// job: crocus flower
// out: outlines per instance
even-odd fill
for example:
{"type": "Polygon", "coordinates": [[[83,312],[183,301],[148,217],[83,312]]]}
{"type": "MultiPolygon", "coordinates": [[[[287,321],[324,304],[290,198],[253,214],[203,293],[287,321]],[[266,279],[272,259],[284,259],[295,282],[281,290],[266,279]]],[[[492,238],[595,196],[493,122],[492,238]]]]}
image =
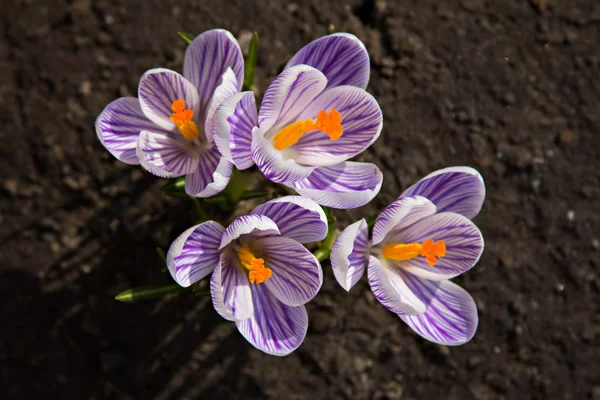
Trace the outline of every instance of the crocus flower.
{"type": "Polygon", "coordinates": [[[485,195],[483,179],[476,170],[466,167],[453,167],[436,171],[409,188],[380,214],[373,228],[372,241],[368,242],[368,227],[364,219],[347,227],[336,240],[331,250],[331,262],[336,279],[344,289],[350,290],[363,274],[367,263],[369,284],[378,301],[397,315],[417,333],[428,340],[445,345],[458,345],[466,343],[474,336],[478,323],[477,309],[473,298],[463,289],[449,280],[472,268],[480,258],[484,245],[481,233],[471,221],[480,211],[485,195]]]}
{"type": "Polygon", "coordinates": [[[161,68],[148,70],[140,79],[138,97],[125,97],[117,99],[108,105],[96,120],[96,131],[101,142],[116,158],[128,164],[139,164],[155,175],[171,178],[185,175],[185,190],[190,196],[209,197],[224,189],[231,176],[232,164],[222,157],[214,142],[213,118],[216,109],[228,97],[239,92],[243,81],[243,57],[237,41],[228,31],[216,29],[205,32],[194,39],[186,49],[183,76],[174,71],[161,68]]]}
{"type": "Polygon", "coordinates": [[[182,233],[170,246],[167,256],[167,265],[172,276],[178,284],[186,287],[205,277],[212,272],[210,288],[214,307],[223,318],[235,322],[239,331],[252,345],[268,354],[282,356],[291,353],[303,342],[307,330],[308,318],[304,305],[314,297],[322,285],[322,271],[319,261],[301,244],[323,240],[327,233],[327,220],[321,207],[311,200],[297,196],[287,196],[270,201],[257,207],[250,214],[237,218],[226,229],[216,222],[210,221],[195,226],[182,233]]]}
{"type": "Polygon", "coordinates": [[[369,78],[369,57],[363,44],[353,35],[343,33],[330,35],[313,41],[302,49],[289,61],[284,70],[270,85],[265,92],[258,115],[253,94],[245,92],[234,95],[218,108],[214,119],[216,143],[224,157],[230,160],[241,170],[256,164],[268,179],[292,188],[301,195],[312,199],[322,205],[337,208],[353,208],[366,204],[380,191],[383,177],[376,164],[346,161],[362,152],[376,140],[382,129],[382,112],[376,100],[365,91],[369,78]]]}

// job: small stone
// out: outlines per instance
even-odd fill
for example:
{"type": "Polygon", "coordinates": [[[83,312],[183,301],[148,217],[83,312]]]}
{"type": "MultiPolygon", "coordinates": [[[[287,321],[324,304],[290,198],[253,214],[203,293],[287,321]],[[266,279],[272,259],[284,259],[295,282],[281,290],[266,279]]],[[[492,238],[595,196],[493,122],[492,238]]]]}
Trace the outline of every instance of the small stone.
{"type": "Polygon", "coordinates": [[[529,0],[531,5],[535,10],[537,12],[540,14],[541,14],[545,13],[547,5],[547,0],[529,0]]]}
{"type": "Polygon", "coordinates": [[[10,195],[15,196],[17,193],[18,188],[18,184],[16,180],[12,179],[7,179],[4,184],[4,188],[10,195]]]}
{"type": "Polygon", "coordinates": [[[576,138],[576,134],[571,130],[567,130],[560,132],[558,136],[558,142],[563,145],[567,145],[569,144],[576,138]]]}
{"type": "Polygon", "coordinates": [[[482,357],[477,356],[473,356],[469,358],[468,363],[468,367],[471,369],[473,369],[480,365],[483,361],[482,357]]]}
{"type": "Polygon", "coordinates": [[[575,211],[573,210],[568,210],[567,215],[567,219],[570,221],[568,222],[573,222],[575,218],[575,211]]]}
{"type": "Polygon", "coordinates": [[[501,348],[498,346],[494,346],[493,349],[494,354],[501,354],[501,348]]]}
{"type": "Polygon", "coordinates": [[[514,94],[510,92],[506,92],[508,93],[505,93],[502,99],[502,100],[505,105],[511,105],[515,104],[516,100],[516,98],[514,94]]]}
{"type": "Polygon", "coordinates": [[[299,5],[296,3],[289,3],[287,6],[287,12],[291,14],[295,14],[298,10],[299,9],[299,5]]]}
{"type": "Polygon", "coordinates": [[[557,283],[556,285],[556,289],[558,292],[562,292],[564,291],[565,285],[562,283],[557,283]]]}
{"type": "Polygon", "coordinates": [[[91,93],[92,85],[90,81],[86,80],[81,83],[79,87],[79,92],[82,96],[86,97],[87,96],[91,93]]]}

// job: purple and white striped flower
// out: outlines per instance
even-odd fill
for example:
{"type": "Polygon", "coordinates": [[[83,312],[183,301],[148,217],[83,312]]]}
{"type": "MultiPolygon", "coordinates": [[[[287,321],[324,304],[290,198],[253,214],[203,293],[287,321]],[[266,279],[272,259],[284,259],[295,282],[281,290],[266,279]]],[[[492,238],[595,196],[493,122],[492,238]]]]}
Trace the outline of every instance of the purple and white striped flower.
{"type": "Polygon", "coordinates": [[[301,195],[312,199],[320,204],[335,208],[355,208],[368,203],[380,190],[383,178],[381,171],[375,164],[346,161],[367,149],[379,136],[382,126],[382,112],[376,100],[365,91],[369,78],[370,67],[368,54],[362,42],[353,35],[340,33],[317,39],[303,48],[289,61],[284,70],[270,85],[265,93],[260,109],[257,114],[253,93],[245,92],[234,95],[217,109],[214,120],[215,130],[215,141],[222,154],[241,170],[256,164],[268,179],[292,188],[301,195]]]}
{"type": "Polygon", "coordinates": [[[474,169],[467,167],[452,167],[433,172],[408,189],[379,215],[375,223],[370,244],[368,240],[368,227],[364,219],[347,227],[336,240],[331,251],[331,262],[336,279],[343,288],[349,291],[362,276],[367,264],[369,283],[374,294],[380,303],[396,314],[416,332],[427,340],[446,345],[458,345],[466,343],[474,336],[478,323],[477,309],[473,298],[463,289],[449,280],[472,268],[478,261],[483,251],[484,243],[480,230],[469,220],[479,214],[485,195],[485,187],[481,175],[474,169]]]}
{"type": "Polygon", "coordinates": [[[149,70],[140,79],[138,97],[125,97],[115,100],[106,107],[96,120],[96,132],[101,142],[117,159],[128,164],[140,164],[151,173],[163,177],[171,178],[185,175],[185,191],[190,195],[198,197],[209,197],[222,191],[230,180],[233,164],[222,156],[214,143],[213,119],[216,109],[229,97],[239,92],[244,78],[243,58],[239,45],[230,32],[220,29],[205,31],[190,43],[185,54],[183,75],[167,69],[159,68],[149,70]]]}
{"type": "Polygon", "coordinates": [[[298,196],[287,196],[270,201],[255,208],[250,214],[237,218],[226,228],[213,221],[204,222],[185,231],[170,246],[167,256],[168,269],[177,283],[186,287],[211,274],[211,295],[214,307],[223,318],[235,322],[239,331],[252,345],[266,353],[279,356],[287,355],[299,347],[305,337],[308,325],[308,317],[304,305],[316,295],[322,284],[322,271],[319,261],[301,244],[323,240],[328,232],[327,219],[321,207],[312,200],[298,196]]]}

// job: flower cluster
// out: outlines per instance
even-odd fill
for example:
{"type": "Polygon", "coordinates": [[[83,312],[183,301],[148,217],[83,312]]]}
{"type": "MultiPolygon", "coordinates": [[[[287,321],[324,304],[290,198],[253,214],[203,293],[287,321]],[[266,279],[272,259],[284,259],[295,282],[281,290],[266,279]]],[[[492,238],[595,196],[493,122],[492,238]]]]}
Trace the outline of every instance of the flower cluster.
{"type": "Polygon", "coordinates": [[[180,287],[194,286],[210,275],[210,294],[215,309],[223,318],[235,322],[240,333],[255,347],[271,355],[288,355],[302,343],[307,332],[308,316],[304,305],[317,295],[323,281],[321,263],[329,254],[335,278],[347,292],[358,282],[367,267],[369,283],[376,298],[424,338],[437,343],[452,345],[465,343],[473,337],[478,322],[476,304],[467,292],[449,280],[474,266],[483,251],[483,238],[471,220],[480,211],[485,195],[483,180],[476,170],[466,167],[453,167],[434,172],[412,186],[381,213],[371,228],[365,218],[345,228],[338,238],[322,206],[341,209],[357,208],[370,202],[382,188],[383,174],[376,164],[348,161],[368,148],[379,136],[383,127],[382,112],[376,100],[366,90],[371,66],[366,48],[354,35],[343,33],[318,38],[296,53],[266,90],[257,111],[254,91],[244,91],[244,57],[236,40],[228,31],[217,29],[203,33],[190,42],[185,54],[183,74],[160,68],[148,70],[140,79],[138,97],[124,97],[111,102],[95,121],[98,138],[110,153],[127,164],[138,164],[155,175],[166,178],[185,177],[185,194],[199,199],[215,196],[229,185],[233,170],[258,169],[267,179],[299,194],[271,199],[248,214],[234,219],[226,228],[214,221],[203,222],[184,231],[171,245],[166,255],[167,268],[180,287]],[[321,242],[319,258],[309,251],[305,244],[321,242]]]}

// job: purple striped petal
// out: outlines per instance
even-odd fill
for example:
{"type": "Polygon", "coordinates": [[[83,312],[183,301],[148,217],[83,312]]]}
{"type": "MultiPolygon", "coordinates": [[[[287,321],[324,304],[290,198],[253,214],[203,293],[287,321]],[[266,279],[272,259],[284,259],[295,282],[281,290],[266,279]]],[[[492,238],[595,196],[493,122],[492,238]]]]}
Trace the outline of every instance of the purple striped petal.
{"type": "Polygon", "coordinates": [[[239,263],[239,261],[231,249],[227,249],[221,253],[220,260],[211,277],[211,294],[215,309],[224,319],[240,321],[249,318],[254,312],[250,284],[246,270],[239,263]]]}
{"type": "Polygon", "coordinates": [[[194,85],[179,74],[177,72],[162,68],[156,68],[148,71],[141,77],[138,91],[138,95],[141,108],[146,117],[163,129],[168,130],[176,130],[175,124],[169,119],[173,112],[171,107],[173,102],[182,98],[185,102],[186,109],[192,109],[194,113],[194,120],[199,122],[199,102],[198,93],[194,85]]]}
{"type": "Polygon", "coordinates": [[[279,301],[262,283],[258,285],[252,285],[252,298],[254,305],[254,314],[246,320],[236,322],[239,331],[254,347],[268,354],[278,356],[284,356],[289,354],[299,347],[305,338],[308,326],[308,316],[304,306],[288,306],[279,301]]]}
{"type": "Polygon", "coordinates": [[[145,156],[141,148],[139,138],[138,143],[136,149],[136,154],[142,167],[153,174],[165,178],[174,178],[180,176],[176,174],[161,169],[150,163],[145,160],[145,156]]]}
{"type": "Polygon", "coordinates": [[[283,153],[275,149],[272,143],[263,137],[258,128],[254,128],[252,132],[252,156],[255,163],[268,180],[278,183],[292,183],[307,178],[313,172],[314,167],[301,166],[292,159],[286,159],[283,153]]]}
{"type": "Polygon", "coordinates": [[[475,169],[468,167],[450,167],[433,172],[406,190],[401,196],[410,196],[419,195],[427,198],[436,205],[438,212],[452,212],[461,214],[470,219],[474,218],[480,212],[485,196],[485,185],[482,177],[475,169]]]}
{"type": "Polygon", "coordinates": [[[145,162],[154,166],[160,170],[165,171],[175,176],[180,176],[195,172],[198,167],[200,155],[199,148],[192,143],[188,141],[177,131],[173,132],[161,131],[147,131],[145,130],[141,132],[139,139],[139,147],[141,151],[141,155],[145,162]]]}
{"type": "Polygon", "coordinates": [[[311,67],[304,65],[298,65],[285,70],[273,80],[267,89],[264,95],[258,116],[259,125],[263,134],[272,131],[268,137],[269,139],[281,129],[291,123],[296,121],[296,117],[326,88],[327,80],[323,73],[311,67]]]}
{"type": "Polygon", "coordinates": [[[350,85],[365,89],[369,81],[370,67],[369,57],[366,49],[364,45],[356,36],[346,33],[336,33],[314,40],[296,53],[286,66],[286,68],[301,64],[309,65],[319,70],[324,73],[328,80],[328,88],[344,85],[350,85]]]}
{"type": "Polygon", "coordinates": [[[426,306],[407,285],[400,270],[388,264],[384,264],[374,256],[369,257],[368,275],[369,283],[372,291],[379,302],[391,311],[399,315],[417,315],[426,311],[426,306]]]}
{"type": "Polygon", "coordinates": [[[251,167],[254,163],[252,156],[252,131],[257,125],[257,115],[255,99],[253,92],[242,92],[231,97],[218,108],[213,119],[213,124],[214,140],[222,155],[234,163],[238,169],[242,170],[251,167]]]}
{"type": "Polygon", "coordinates": [[[472,297],[461,287],[450,281],[432,281],[405,274],[408,287],[426,304],[427,308],[425,312],[419,315],[411,316],[399,316],[406,323],[417,333],[426,339],[442,345],[461,345],[471,340],[476,331],[478,323],[477,307],[472,297]]]}
{"type": "Polygon", "coordinates": [[[294,189],[301,195],[309,198],[322,205],[334,208],[347,209],[363,206],[373,199],[380,191],[383,180],[383,174],[375,164],[355,162],[344,162],[333,166],[316,168],[307,178],[288,185],[294,189]]]}
{"type": "Polygon", "coordinates": [[[221,250],[223,248],[233,241],[243,235],[250,235],[259,237],[264,236],[279,235],[280,232],[275,222],[274,222],[269,218],[262,215],[251,214],[236,218],[225,230],[220,246],[221,250]]]}
{"type": "Polygon", "coordinates": [[[278,300],[289,306],[299,306],[305,304],[313,298],[322,286],[323,277],[321,267],[315,256],[302,245],[293,239],[281,236],[263,238],[256,241],[256,246],[262,250],[262,254],[267,266],[273,271],[271,277],[263,283],[278,300]]]}
{"type": "Polygon", "coordinates": [[[232,96],[239,92],[239,88],[236,76],[232,70],[229,67],[223,76],[221,84],[216,88],[206,115],[205,126],[205,131],[208,142],[212,144],[214,133],[214,117],[217,110],[222,104],[232,96]]]}
{"type": "Polygon", "coordinates": [[[341,86],[332,89],[328,89],[312,102],[305,105],[305,109],[296,119],[303,120],[309,118],[315,119],[320,110],[325,110],[329,112],[333,107],[339,112],[342,118],[343,134],[338,140],[331,140],[328,135],[320,131],[312,131],[303,135],[298,142],[289,148],[295,153],[294,158],[299,164],[317,166],[330,166],[344,161],[359,154],[369,147],[380,135],[383,123],[381,110],[376,100],[368,93],[362,89],[351,86],[341,86]]]}
{"type": "MultiPolygon", "coordinates": [[[[222,272],[221,274],[222,269],[219,265],[220,265],[220,260],[218,265],[213,271],[210,282],[210,290],[212,302],[215,309],[220,316],[230,321],[235,321],[235,319],[230,308],[225,304],[225,300],[222,285],[222,272]]],[[[225,256],[231,258],[231,254],[225,256]]],[[[225,255],[222,252],[221,257],[225,255]]]]}
{"type": "Polygon", "coordinates": [[[336,281],[348,292],[359,280],[363,275],[367,261],[368,241],[368,228],[365,218],[352,224],[345,228],[335,241],[331,249],[330,259],[336,281]]]}
{"type": "Polygon", "coordinates": [[[434,266],[429,265],[423,257],[418,257],[408,260],[394,262],[408,272],[432,280],[443,280],[452,278],[461,274],[473,267],[479,259],[483,251],[484,245],[483,238],[478,228],[467,218],[459,214],[451,213],[439,213],[423,218],[402,231],[394,232],[387,237],[394,243],[422,243],[429,238],[435,241],[444,240],[446,247],[446,255],[439,260],[434,266]]]}
{"type": "Polygon", "coordinates": [[[186,176],[185,181],[185,190],[188,195],[203,198],[214,196],[224,190],[229,182],[232,173],[233,165],[221,155],[217,147],[213,146],[202,153],[199,158],[198,167],[196,171],[186,176]]]}
{"type": "Polygon", "coordinates": [[[146,118],[141,109],[138,99],[133,97],[124,97],[111,102],[102,112],[96,120],[95,125],[97,135],[104,147],[114,156],[121,161],[132,165],[136,165],[140,163],[136,153],[136,149],[139,135],[142,130],[157,129],[156,125],[146,118]]]}
{"type": "Polygon", "coordinates": [[[286,196],[280,198],[274,199],[256,207],[250,214],[260,214],[268,217],[276,223],[280,231],[281,235],[292,239],[300,243],[307,243],[321,241],[327,236],[328,226],[327,218],[322,208],[316,203],[309,199],[299,196],[286,196]]]}
{"type": "Polygon", "coordinates": [[[181,286],[186,287],[202,279],[212,272],[219,262],[220,253],[219,250],[220,241],[225,229],[219,223],[212,221],[208,221],[201,224],[189,228],[175,239],[168,250],[166,260],[169,271],[174,280],[181,286]]]}
{"type": "Polygon", "coordinates": [[[221,82],[221,78],[228,68],[232,69],[237,79],[238,88],[242,87],[244,75],[244,62],[242,53],[236,40],[230,32],[222,29],[214,29],[205,32],[196,37],[187,48],[184,60],[184,76],[196,87],[199,98],[199,117],[201,121],[205,118],[212,98],[216,88],[221,82]]]}
{"type": "Polygon", "coordinates": [[[412,197],[402,197],[392,203],[382,211],[378,217],[374,226],[372,237],[374,246],[382,242],[390,232],[403,229],[413,224],[417,221],[436,212],[436,206],[426,198],[419,196],[412,197]]]}

